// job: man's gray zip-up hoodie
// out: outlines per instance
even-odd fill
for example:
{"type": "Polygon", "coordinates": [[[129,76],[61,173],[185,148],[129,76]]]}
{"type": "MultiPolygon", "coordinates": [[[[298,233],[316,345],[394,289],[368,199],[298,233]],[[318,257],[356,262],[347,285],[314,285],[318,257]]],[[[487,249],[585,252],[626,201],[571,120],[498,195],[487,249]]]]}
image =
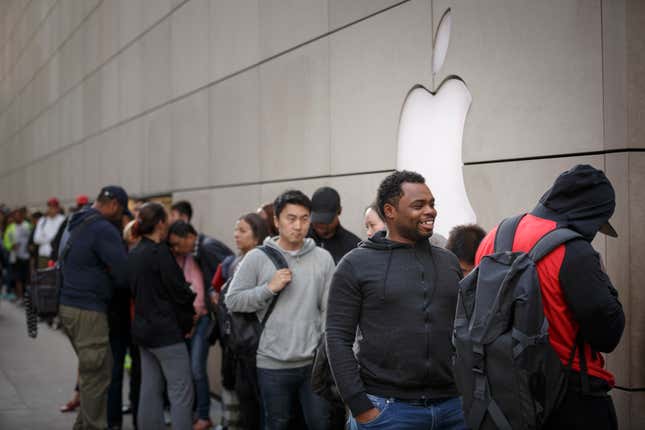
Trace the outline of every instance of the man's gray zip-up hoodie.
{"type": "Polygon", "coordinates": [[[433,246],[426,239],[412,245],[390,241],[385,236],[385,231],[377,233],[343,258],[334,274],[330,290],[326,329],[326,338],[329,362],[342,398],[354,416],[374,407],[366,394],[412,400],[425,399],[442,399],[458,396],[451,367],[452,348],[451,337],[461,274],[457,258],[447,250],[433,246]],[[358,326],[362,334],[359,344],[360,351],[355,358],[352,348],[358,326]]]}
{"type": "MultiPolygon", "coordinates": [[[[257,367],[269,369],[285,369],[303,367],[312,363],[316,349],[323,331],[329,286],[335,267],[331,255],[325,250],[316,246],[315,242],[310,238],[306,239],[301,249],[293,253],[284,250],[277,244],[276,238],[266,238],[264,245],[277,249],[283,254],[292,272],[292,280],[282,291],[274,309],[261,335],[257,355],[257,367]]],[[[233,312],[255,312],[261,321],[274,295],[267,287],[276,272],[275,266],[264,252],[256,249],[251,251],[245,256],[235,274],[225,299],[226,306],[233,312]]]]}

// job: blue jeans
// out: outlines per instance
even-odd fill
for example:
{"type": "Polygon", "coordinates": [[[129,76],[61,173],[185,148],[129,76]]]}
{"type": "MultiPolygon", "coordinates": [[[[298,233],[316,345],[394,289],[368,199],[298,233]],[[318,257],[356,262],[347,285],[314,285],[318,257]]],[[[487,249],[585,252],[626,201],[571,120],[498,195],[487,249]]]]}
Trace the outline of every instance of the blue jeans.
{"type": "Polygon", "coordinates": [[[258,381],[265,417],[265,430],[285,430],[289,428],[289,424],[293,417],[294,406],[299,399],[308,430],[329,430],[328,403],[322,398],[313,393],[310,382],[312,366],[310,365],[305,367],[275,370],[257,368],[258,381]]]}
{"type": "Polygon", "coordinates": [[[369,398],[377,409],[381,411],[377,417],[368,423],[361,424],[356,421],[354,417],[349,417],[349,430],[458,430],[467,429],[463,415],[461,398],[457,397],[449,399],[443,402],[424,406],[417,406],[402,402],[395,399],[379,397],[367,394],[369,398]]]}
{"type": "Polygon", "coordinates": [[[207,360],[210,346],[208,342],[208,335],[207,330],[211,321],[209,315],[204,315],[198,320],[195,331],[190,341],[190,350],[191,368],[195,387],[197,415],[199,419],[208,420],[210,409],[210,393],[209,382],[207,372],[207,360]]]}

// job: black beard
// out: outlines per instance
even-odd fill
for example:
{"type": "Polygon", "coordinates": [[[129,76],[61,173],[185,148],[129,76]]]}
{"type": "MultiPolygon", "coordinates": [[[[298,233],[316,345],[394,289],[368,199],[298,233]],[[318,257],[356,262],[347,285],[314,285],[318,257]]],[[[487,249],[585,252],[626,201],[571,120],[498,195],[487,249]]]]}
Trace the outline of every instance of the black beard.
{"type": "Polygon", "coordinates": [[[411,228],[405,225],[397,225],[396,227],[399,234],[401,236],[416,243],[420,241],[429,239],[432,235],[432,232],[426,235],[420,233],[417,228],[411,228]]]}

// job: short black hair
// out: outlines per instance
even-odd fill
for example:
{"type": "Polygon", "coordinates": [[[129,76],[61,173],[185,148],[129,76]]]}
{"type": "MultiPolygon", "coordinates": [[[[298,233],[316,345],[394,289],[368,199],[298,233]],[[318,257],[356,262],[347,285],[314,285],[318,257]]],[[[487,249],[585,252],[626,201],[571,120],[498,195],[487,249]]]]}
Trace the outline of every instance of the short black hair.
{"type": "Polygon", "coordinates": [[[188,235],[192,235],[197,236],[197,232],[195,228],[191,224],[186,222],[182,220],[180,220],[173,223],[169,228],[168,235],[175,235],[185,239],[188,235]]]}
{"type": "Polygon", "coordinates": [[[412,183],[425,184],[425,178],[418,173],[410,171],[403,170],[401,171],[395,171],[384,179],[378,187],[376,203],[379,215],[384,220],[386,219],[384,209],[385,204],[389,204],[397,206],[401,196],[403,196],[402,183],[412,183]]]}
{"type": "Polygon", "coordinates": [[[179,201],[175,203],[171,206],[171,211],[176,211],[183,215],[187,216],[189,221],[191,220],[193,215],[193,211],[191,203],[187,201],[183,200],[184,201],[179,201]]]}
{"type": "Polygon", "coordinates": [[[476,253],[481,242],[487,234],[484,229],[478,225],[474,224],[456,226],[451,230],[447,241],[446,248],[455,254],[460,261],[463,261],[469,264],[474,264],[476,253]]]}
{"type": "Polygon", "coordinates": [[[275,200],[273,205],[274,207],[274,214],[277,219],[281,212],[287,204],[291,204],[303,206],[311,212],[312,205],[311,201],[307,195],[298,190],[288,190],[279,195],[275,200]]]}

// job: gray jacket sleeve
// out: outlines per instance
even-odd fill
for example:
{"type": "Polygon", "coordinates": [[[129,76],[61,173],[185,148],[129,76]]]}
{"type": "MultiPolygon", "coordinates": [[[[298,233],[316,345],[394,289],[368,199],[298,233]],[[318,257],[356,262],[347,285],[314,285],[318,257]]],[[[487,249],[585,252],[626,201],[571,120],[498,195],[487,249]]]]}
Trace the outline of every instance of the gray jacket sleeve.
{"type": "Polygon", "coordinates": [[[268,288],[268,280],[263,279],[263,267],[267,262],[273,266],[269,259],[260,250],[252,250],[245,256],[235,274],[225,298],[225,304],[232,312],[257,312],[267,307],[274,295],[268,288]]]}

